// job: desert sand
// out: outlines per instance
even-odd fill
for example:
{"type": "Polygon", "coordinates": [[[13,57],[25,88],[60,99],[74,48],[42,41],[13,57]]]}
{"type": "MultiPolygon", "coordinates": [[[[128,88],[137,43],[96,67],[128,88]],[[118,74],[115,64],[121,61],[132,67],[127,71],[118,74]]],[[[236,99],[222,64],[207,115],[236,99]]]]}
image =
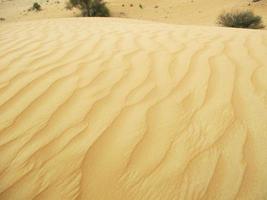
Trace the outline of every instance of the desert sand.
{"type": "Polygon", "coordinates": [[[77,9],[67,10],[66,8],[66,4],[67,0],[0,0],[0,17],[6,19],[1,23],[6,22],[11,22],[24,21],[35,20],[51,18],[74,17],[78,15],[79,15],[79,11],[77,9]],[[38,2],[41,6],[42,10],[39,12],[33,11],[29,11],[29,10],[33,5],[34,2],[38,2]]]}
{"type": "Polygon", "coordinates": [[[225,11],[238,10],[252,10],[256,14],[262,17],[263,21],[267,23],[267,0],[261,0],[257,2],[252,2],[252,0],[107,0],[108,4],[107,4],[111,11],[113,16],[120,17],[124,17],[138,19],[143,19],[163,22],[166,23],[171,23],[187,25],[190,24],[195,25],[199,25],[216,26],[216,19],[221,13],[225,11]]]}
{"type": "Polygon", "coordinates": [[[182,26],[127,19],[105,18],[71,18],[0,24],[0,200],[60,199],[111,200],[253,200],[267,200],[267,31],[245,30],[218,27],[182,26]]]}
{"type": "MultiPolygon", "coordinates": [[[[252,0],[105,0],[107,6],[110,10],[112,17],[132,18],[135,19],[149,20],[159,22],[187,25],[189,24],[194,25],[217,26],[216,21],[217,17],[224,11],[241,10],[252,10],[257,15],[261,16],[266,26],[267,24],[267,0],[261,0],[257,2],[252,2],[252,0]]],[[[72,17],[79,16],[80,14],[79,10],[75,9],[69,10],[66,9],[66,3],[69,0],[0,0],[0,17],[5,18],[5,22],[25,21],[52,18],[72,17]],[[27,11],[33,4],[33,2],[38,2],[42,7],[42,11],[38,12],[27,11]]]]}

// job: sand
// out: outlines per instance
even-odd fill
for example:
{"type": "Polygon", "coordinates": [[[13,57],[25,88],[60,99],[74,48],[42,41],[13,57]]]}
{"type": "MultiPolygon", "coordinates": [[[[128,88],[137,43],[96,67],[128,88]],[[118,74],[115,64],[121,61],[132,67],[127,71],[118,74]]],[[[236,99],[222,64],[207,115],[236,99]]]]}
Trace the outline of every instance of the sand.
{"type": "Polygon", "coordinates": [[[111,11],[113,16],[118,17],[124,17],[138,19],[144,19],[163,22],[166,23],[171,23],[187,25],[190,24],[194,25],[198,25],[217,26],[216,23],[217,18],[222,12],[234,10],[252,10],[256,15],[260,15],[265,23],[267,23],[267,0],[261,0],[257,2],[252,2],[252,0],[106,0],[111,11]]]}
{"type": "MultiPolygon", "coordinates": [[[[261,0],[258,2],[252,2],[252,0],[105,0],[106,4],[110,11],[112,17],[116,17],[151,20],[158,22],[170,23],[186,25],[190,24],[193,25],[218,26],[216,23],[218,17],[223,11],[240,10],[252,10],[257,15],[261,16],[264,23],[267,27],[267,0],[261,0]]],[[[0,17],[5,18],[5,22],[24,21],[41,19],[80,16],[80,13],[78,9],[66,10],[66,3],[69,0],[0,0],[0,17]],[[33,2],[38,2],[42,7],[42,11],[39,12],[27,11],[33,4],[33,2]]]]}
{"type": "Polygon", "coordinates": [[[59,199],[112,200],[216,200],[267,200],[267,57],[267,31],[244,30],[215,27],[181,26],[126,19],[106,18],[72,18],[0,24],[0,200],[59,199]]]}
{"type": "Polygon", "coordinates": [[[31,20],[35,20],[51,18],[58,18],[75,17],[80,15],[80,14],[79,10],[75,9],[70,10],[66,9],[66,2],[69,0],[0,0],[0,17],[5,19],[4,21],[0,21],[0,23],[7,22],[27,21],[31,20]],[[37,12],[28,10],[32,8],[34,2],[38,2],[41,7],[41,11],[37,12]]]}

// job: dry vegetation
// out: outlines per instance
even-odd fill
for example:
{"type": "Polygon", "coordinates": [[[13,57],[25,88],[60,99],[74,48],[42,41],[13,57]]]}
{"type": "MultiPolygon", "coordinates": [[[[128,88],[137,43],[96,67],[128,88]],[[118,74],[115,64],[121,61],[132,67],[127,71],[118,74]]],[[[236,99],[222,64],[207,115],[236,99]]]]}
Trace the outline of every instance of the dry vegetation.
{"type": "Polygon", "coordinates": [[[237,11],[225,12],[221,14],[218,18],[217,23],[221,25],[226,27],[243,28],[259,29],[264,28],[263,22],[261,17],[257,15],[255,15],[252,11],[246,10],[248,11],[237,11]]]}

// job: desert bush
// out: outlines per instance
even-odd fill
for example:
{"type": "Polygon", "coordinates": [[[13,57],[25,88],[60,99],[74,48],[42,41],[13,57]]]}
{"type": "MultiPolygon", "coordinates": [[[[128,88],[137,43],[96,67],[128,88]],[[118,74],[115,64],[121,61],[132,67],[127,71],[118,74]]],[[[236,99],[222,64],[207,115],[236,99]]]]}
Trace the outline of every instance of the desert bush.
{"type": "Polygon", "coordinates": [[[70,4],[74,7],[75,7],[79,8],[82,12],[83,17],[84,16],[93,17],[106,17],[110,16],[109,10],[106,6],[106,3],[102,0],[69,0],[70,4]]]}
{"type": "Polygon", "coordinates": [[[256,15],[251,11],[232,11],[230,12],[225,12],[220,15],[217,20],[217,23],[223,26],[229,27],[242,28],[246,28],[257,29],[264,28],[263,22],[261,17],[256,15]]]}
{"type": "Polygon", "coordinates": [[[36,11],[41,11],[41,5],[39,3],[35,2],[35,4],[34,2],[32,7],[31,10],[36,11]]]}

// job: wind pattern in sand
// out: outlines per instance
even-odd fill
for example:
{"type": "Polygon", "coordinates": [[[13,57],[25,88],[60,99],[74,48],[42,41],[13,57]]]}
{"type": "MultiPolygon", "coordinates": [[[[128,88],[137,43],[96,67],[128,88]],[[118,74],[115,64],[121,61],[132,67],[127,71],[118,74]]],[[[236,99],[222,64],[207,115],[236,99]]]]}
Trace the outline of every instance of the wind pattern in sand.
{"type": "Polygon", "coordinates": [[[0,199],[50,199],[123,200],[245,200],[267,200],[267,31],[256,31],[190,26],[179,26],[133,20],[107,19],[58,19],[4,24],[0,25],[0,199]]]}

